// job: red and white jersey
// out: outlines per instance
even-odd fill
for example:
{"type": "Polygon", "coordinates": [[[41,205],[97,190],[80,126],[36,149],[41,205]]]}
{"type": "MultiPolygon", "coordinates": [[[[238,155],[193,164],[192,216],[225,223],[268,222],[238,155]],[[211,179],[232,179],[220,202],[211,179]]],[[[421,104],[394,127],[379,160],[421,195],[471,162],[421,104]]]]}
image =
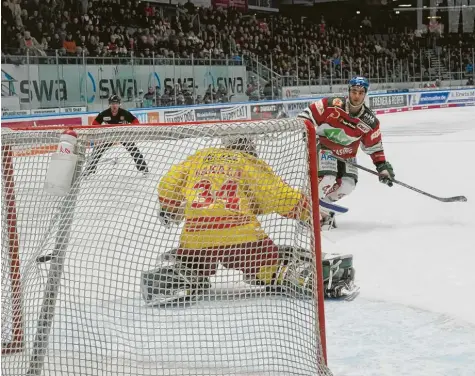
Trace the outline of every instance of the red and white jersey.
{"type": "Polygon", "coordinates": [[[336,155],[346,159],[351,158],[356,156],[360,144],[363,151],[370,155],[374,163],[386,162],[382,141],[379,121],[373,112],[367,107],[364,104],[357,115],[349,115],[349,103],[347,98],[343,97],[327,97],[319,100],[313,103],[297,116],[309,120],[315,125],[321,148],[330,150],[336,155]]]}

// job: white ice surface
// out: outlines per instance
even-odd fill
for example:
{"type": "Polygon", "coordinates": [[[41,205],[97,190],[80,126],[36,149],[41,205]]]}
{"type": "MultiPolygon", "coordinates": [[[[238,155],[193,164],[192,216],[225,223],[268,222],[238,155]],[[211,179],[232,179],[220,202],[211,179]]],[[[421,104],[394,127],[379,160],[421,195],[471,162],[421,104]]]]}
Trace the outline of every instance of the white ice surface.
{"type": "MultiPolygon", "coordinates": [[[[376,376],[475,376],[475,274],[473,270],[475,262],[475,172],[473,154],[475,147],[475,107],[462,108],[403,113],[380,116],[387,158],[393,165],[397,179],[438,196],[466,195],[469,201],[465,203],[441,203],[398,186],[390,188],[378,183],[377,178],[365,172],[360,173],[357,189],[340,203],[351,208],[348,213],[338,218],[339,229],[324,234],[325,242],[344,253],[353,253],[357,281],[362,291],[357,300],[348,303],[326,302],[327,332],[329,365],[335,375],[376,376]]],[[[361,153],[358,161],[365,166],[373,167],[369,157],[361,153]]]]}

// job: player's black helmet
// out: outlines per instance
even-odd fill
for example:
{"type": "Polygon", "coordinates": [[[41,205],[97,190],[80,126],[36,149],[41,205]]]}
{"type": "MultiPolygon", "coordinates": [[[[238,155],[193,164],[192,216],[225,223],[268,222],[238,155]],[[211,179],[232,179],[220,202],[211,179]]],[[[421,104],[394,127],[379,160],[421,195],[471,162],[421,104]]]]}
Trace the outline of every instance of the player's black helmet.
{"type": "Polygon", "coordinates": [[[113,95],[109,97],[109,104],[117,103],[120,104],[121,102],[121,98],[117,95],[113,95]]]}

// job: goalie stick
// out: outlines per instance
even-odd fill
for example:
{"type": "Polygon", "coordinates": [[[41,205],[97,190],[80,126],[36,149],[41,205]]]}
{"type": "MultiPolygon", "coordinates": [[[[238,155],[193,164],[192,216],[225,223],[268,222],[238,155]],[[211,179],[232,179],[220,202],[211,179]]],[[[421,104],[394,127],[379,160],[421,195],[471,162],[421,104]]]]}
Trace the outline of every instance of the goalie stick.
{"type": "MultiPolygon", "coordinates": [[[[436,196],[400,181],[395,179],[391,179],[392,182],[401,186],[431,198],[441,202],[466,202],[467,198],[464,196],[440,197],[436,196]]],[[[371,169],[365,167],[356,163],[346,160],[333,154],[333,157],[339,161],[344,162],[350,165],[367,172],[379,177],[381,176],[379,173],[371,169]]]]}

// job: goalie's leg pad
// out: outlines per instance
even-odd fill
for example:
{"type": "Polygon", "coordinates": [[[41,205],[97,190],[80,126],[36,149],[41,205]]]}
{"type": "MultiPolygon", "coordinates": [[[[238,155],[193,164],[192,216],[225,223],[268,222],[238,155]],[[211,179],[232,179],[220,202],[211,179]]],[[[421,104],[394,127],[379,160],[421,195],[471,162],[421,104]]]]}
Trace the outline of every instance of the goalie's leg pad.
{"type": "Polygon", "coordinates": [[[355,286],[354,282],[355,276],[355,270],[353,267],[353,256],[348,254],[347,255],[331,254],[324,254],[322,265],[323,267],[323,271],[324,291],[326,296],[333,298],[349,297],[354,295],[358,292],[359,288],[355,286]]]}
{"type": "Polygon", "coordinates": [[[315,273],[311,255],[305,250],[301,248],[287,247],[279,247],[278,258],[273,265],[262,266],[256,276],[261,283],[269,286],[269,291],[279,292],[284,294],[301,298],[311,297],[313,294],[313,283],[315,273]]]}
{"type": "Polygon", "coordinates": [[[141,287],[142,295],[147,305],[164,305],[175,304],[192,300],[210,289],[209,279],[205,276],[199,275],[197,271],[187,268],[175,255],[175,251],[164,253],[156,268],[142,273],[141,282],[141,287]]]}
{"type": "MultiPolygon", "coordinates": [[[[274,282],[276,285],[285,286],[286,292],[291,292],[302,297],[313,295],[313,288],[315,272],[315,262],[312,254],[303,248],[282,246],[279,251],[282,266],[278,270],[278,274],[275,275],[274,282]]],[[[353,256],[349,254],[345,255],[333,254],[324,254],[322,262],[323,271],[324,291],[326,297],[335,298],[350,297],[355,296],[360,289],[354,285],[355,272],[353,265],[353,256]]]]}

